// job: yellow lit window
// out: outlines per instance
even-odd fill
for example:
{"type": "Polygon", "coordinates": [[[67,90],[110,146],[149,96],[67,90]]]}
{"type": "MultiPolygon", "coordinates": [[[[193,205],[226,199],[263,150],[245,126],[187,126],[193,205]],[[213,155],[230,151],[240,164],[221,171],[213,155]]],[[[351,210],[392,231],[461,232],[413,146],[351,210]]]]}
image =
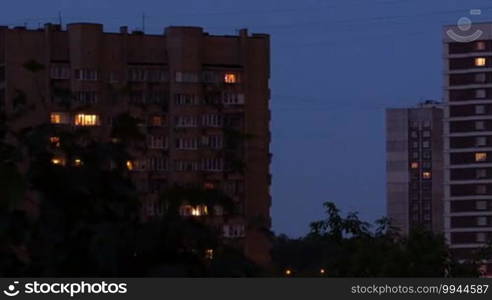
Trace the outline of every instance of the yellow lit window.
{"type": "Polygon", "coordinates": [[[55,147],[60,147],[60,138],[58,137],[50,137],[50,143],[55,147]]]}
{"type": "Polygon", "coordinates": [[[132,170],[134,169],[134,165],[132,161],[127,161],[126,164],[127,169],[131,171],[132,170]]]}
{"type": "Polygon", "coordinates": [[[422,174],[422,178],[425,179],[430,179],[431,177],[431,172],[423,172],[422,174]]]}
{"type": "Polygon", "coordinates": [[[62,166],[65,165],[65,161],[64,159],[59,157],[56,157],[51,160],[51,161],[53,165],[58,165],[62,166]]]}
{"type": "Polygon", "coordinates": [[[180,215],[185,216],[203,216],[208,215],[208,209],[206,205],[201,205],[193,206],[189,205],[185,205],[180,207],[180,215]]]}
{"type": "Polygon", "coordinates": [[[94,114],[77,114],[75,117],[75,125],[78,126],[94,126],[98,124],[98,116],[94,114]]]}
{"type": "Polygon", "coordinates": [[[483,57],[478,57],[480,58],[475,58],[475,66],[486,66],[487,60],[487,59],[483,57]]]}
{"type": "Polygon", "coordinates": [[[50,122],[53,124],[60,124],[62,121],[62,117],[60,113],[51,113],[50,118],[50,122]]]}
{"type": "Polygon", "coordinates": [[[226,73],[224,76],[224,82],[227,83],[237,83],[237,78],[236,74],[230,73],[226,73]]]}
{"type": "Polygon", "coordinates": [[[487,153],[486,153],[480,152],[482,153],[475,153],[475,161],[478,162],[483,162],[487,160],[487,153]]]}
{"type": "Polygon", "coordinates": [[[77,158],[74,160],[74,165],[78,167],[83,165],[83,161],[81,159],[77,158]]]}
{"type": "Polygon", "coordinates": [[[419,166],[418,162],[412,162],[411,165],[412,170],[413,169],[417,169],[419,166]]]}
{"type": "Polygon", "coordinates": [[[206,249],[205,254],[205,258],[211,260],[213,259],[214,254],[214,250],[212,249],[206,249]]]}

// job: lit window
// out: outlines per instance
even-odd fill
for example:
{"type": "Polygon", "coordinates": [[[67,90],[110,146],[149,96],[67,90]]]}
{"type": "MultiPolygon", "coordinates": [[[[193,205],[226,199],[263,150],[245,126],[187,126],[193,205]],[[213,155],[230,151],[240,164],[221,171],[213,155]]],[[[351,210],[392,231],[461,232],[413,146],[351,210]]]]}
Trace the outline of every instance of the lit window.
{"type": "Polygon", "coordinates": [[[74,165],[78,167],[82,166],[83,165],[83,161],[79,158],[76,158],[74,161],[74,165]]]}
{"type": "Polygon", "coordinates": [[[61,124],[62,120],[62,117],[60,113],[51,113],[50,118],[51,123],[54,124],[61,124]]]}
{"type": "Polygon", "coordinates": [[[486,43],[483,41],[477,41],[475,45],[475,50],[481,51],[486,50],[486,43]]]}
{"type": "Polygon", "coordinates": [[[320,269],[320,274],[323,275],[326,273],[325,269],[320,269]]]}
{"type": "Polygon", "coordinates": [[[487,59],[483,57],[478,57],[480,58],[475,58],[475,66],[486,66],[487,60],[487,59]]]}
{"type": "Polygon", "coordinates": [[[97,125],[99,120],[98,116],[94,114],[77,114],[75,117],[75,125],[78,126],[95,126],[97,125]]]}
{"type": "Polygon", "coordinates": [[[51,161],[53,165],[58,165],[62,166],[65,165],[65,161],[64,159],[59,157],[56,157],[51,160],[51,161]]]}
{"type": "Polygon", "coordinates": [[[212,249],[206,249],[205,254],[205,258],[211,260],[213,259],[214,255],[214,250],[212,249]]]}
{"type": "Polygon", "coordinates": [[[56,147],[60,147],[60,138],[58,137],[50,137],[50,142],[52,145],[52,146],[56,147]]]}
{"type": "Polygon", "coordinates": [[[227,83],[237,83],[237,78],[236,74],[230,73],[226,73],[224,76],[224,82],[227,83]]]}
{"type": "Polygon", "coordinates": [[[208,215],[208,210],[207,206],[203,205],[192,206],[190,205],[184,205],[180,207],[180,215],[183,216],[201,216],[208,215]]]}
{"type": "Polygon", "coordinates": [[[284,273],[285,273],[286,276],[291,276],[293,272],[291,271],[293,270],[287,269],[286,269],[284,273]]]}
{"type": "Polygon", "coordinates": [[[127,169],[131,171],[132,170],[134,169],[134,165],[132,161],[127,161],[126,164],[127,169]]]}
{"type": "Polygon", "coordinates": [[[431,177],[431,172],[423,172],[422,174],[422,178],[425,179],[430,179],[431,177]]]}
{"type": "Polygon", "coordinates": [[[487,160],[487,153],[481,152],[479,153],[475,153],[475,161],[478,162],[483,162],[487,160]]]}
{"type": "Polygon", "coordinates": [[[417,162],[412,162],[411,165],[412,170],[413,169],[417,169],[419,167],[419,163],[417,162]]]}

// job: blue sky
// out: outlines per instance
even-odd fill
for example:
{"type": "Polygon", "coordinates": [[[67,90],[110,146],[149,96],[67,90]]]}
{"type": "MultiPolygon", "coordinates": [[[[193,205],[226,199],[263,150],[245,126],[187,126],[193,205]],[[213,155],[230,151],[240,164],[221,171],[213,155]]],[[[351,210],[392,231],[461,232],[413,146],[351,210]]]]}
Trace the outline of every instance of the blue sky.
{"type": "Polygon", "coordinates": [[[482,15],[470,17],[473,21],[492,20],[492,3],[488,0],[336,0],[251,0],[247,1],[225,0],[136,1],[120,0],[3,0],[0,15],[0,24],[36,26],[48,22],[56,22],[61,11],[63,23],[86,21],[104,23],[106,31],[116,31],[119,26],[126,25],[133,29],[142,27],[142,17],[145,13],[145,28],[147,33],[162,33],[164,27],[171,25],[196,25],[213,34],[234,34],[238,28],[248,27],[252,32],[270,33],[271,37],[272,103],[273,201],[272,214],[274,232],[298,236],[307,232],[309,222],[323,217],[322,202],[333,201],[344,211],[359,211],[363,218],[372,221],[385,215],[384,108],[408,106],[426,99],[442,99],[441,27],[445,24],[455,24],[460,17],[469,16],[469,9],[482,9],[482,15]]]}

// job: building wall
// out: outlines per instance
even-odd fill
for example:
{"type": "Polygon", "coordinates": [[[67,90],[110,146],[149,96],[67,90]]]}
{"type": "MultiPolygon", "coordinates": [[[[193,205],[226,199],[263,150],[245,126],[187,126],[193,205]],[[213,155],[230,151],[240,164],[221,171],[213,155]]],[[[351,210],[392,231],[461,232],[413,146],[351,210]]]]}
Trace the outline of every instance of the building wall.
{"type": "Polygon", "coordinates": [[[442,232],[443,228],[442,212],[443,208],[443,197],[442,126],[442,110],[439,105],[431,104],[422,104],[419,108],[399,109],[388,109],[386,114],[387,148],[387,208],[388,216],[396,227],[400,228],[403,234],[408,234],[410,230],[420,227],[437,232],[442,232]]]}
{"type": "MultiPolygon", "coordinates": [[[[474,252],[492,240],[492,224],[490,218],[492,214],[492,190],[490,186],[492,178],[490,158],[492,146],[492,118],[491,114],[492,94],[490,89],[492,85],[492,24],[474,24],[469,33],[480,33],[477,40],[464,42],[453,37],[453,33],[464,35],[462,31],[456,26],[446,26],[443,31],[444,87],[444,96],[446,105],[445,114],[445,231],[446,237],[454,253],[461,259],[471,259],[474,252]]],[[[489,260],[488,273],[492,275],[492,268],[489,260]]]]}
{"type": "MultiPolygon", "coordinates": [[[[165,161],[166,167],[158,172],[142,170],[133,174],[136,184],[142,186],[143,218],[159,217],[159,208],[154,207],[158,190],[148,191],[150,185],[157,186],[157,190],[176,184],[197,184],[227,190],[235,202],[235,212],[232,216],[206,217],[204,221],[219,229],[235,228],[237,235],[224,234],[224,240],[232,245],[243,248],[246,255],[261,264],[268,264],[270,258],[268,232],[270,225],[270,141],[269,80],[270,74],[269,35],[250,34],[244,29],[236,36],[211,36],[198,27],[167,27],[163,35],[147,35],[138,32],[128,33],[126,28],[122,28],[120,33],[105,33],[101,24],[77,23],[68,25],[66,30],[47,24],[44,29],[35,30],[0,28],[0,71],[5,70],[5,80],[0,85],[0,92],[5,91],[4,104],[7,113],[14,113],[14,100],[19,91],[24,91],[33,109],[14,126],[20,128],[35,124],[50,123],[50,113],[68,113],[60,103],[60,90],[72,92],[72,112],[99,115],[97,126],[88,127],[94,135],[108,142],[114,117],[126,112],[140,119],[147,136],[166,137],[166,149],[148,149],[148,155],[165,161]],[[203,140],[209,136],[225,136],[228,129],[240,132],[242,139],[236,149],[204,147],[203,140]],[[216,170],[203,170],[203,160],[222,157],[222,166],[216,170]],[[44,65],[44,70],[34,73],[23,67],[30,60],[44,65]],[[194,140],[199,145],[190,150],[181,149],[177,143],[182,139],[194,140]],[[201,169],[177,170],[180,162],[192,162],[201,169]],[[204,124],[206,116],[219,116],[220,125],[204,124]],[[196,121],[192,126],[180,127],[177,123],[185,117],[196,121]],[[232,160],[243,162],[243,171],[229,169],[232,160]],[[162,117],[163,126],[152,126],[152,117],[162,117]],[[234,74],[236,83],[225,83],[225,74],[234,74]],[[190,105],[177,101],[180,97],[197,100],[190,105]],[[67,71],[61,78],[53,75],[54,69],[67,71]],[[88,103],[81,103],[78,97],[91,97],[88,103]],[[140,70],[147,75],[146,79],[138,80],[140,70]],[[158,76],[159,80],[150,80],[149,73],[158,76]],[[144,106],[134,104],[138,101],[147,101],[144,106]],[[93,70],[97,72],[97,78],[91,78],[93,70]],[[205,74],[214,80],[204,80],[205,74]]],[[[138,158],[147,158],[134,148],[131,153],[138,158]]]]}

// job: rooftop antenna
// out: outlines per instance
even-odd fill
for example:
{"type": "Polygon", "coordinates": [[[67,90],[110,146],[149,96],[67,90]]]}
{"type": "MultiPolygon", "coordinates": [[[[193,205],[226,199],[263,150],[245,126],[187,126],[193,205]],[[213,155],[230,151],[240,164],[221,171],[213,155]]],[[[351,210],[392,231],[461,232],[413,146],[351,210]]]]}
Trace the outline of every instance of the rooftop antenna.
{"type": "Polygon", "coordinates": [[[62,12],[60,11],[59,10],[58,14],[59,24],[61,28],[62,25],[62,12]]]}

